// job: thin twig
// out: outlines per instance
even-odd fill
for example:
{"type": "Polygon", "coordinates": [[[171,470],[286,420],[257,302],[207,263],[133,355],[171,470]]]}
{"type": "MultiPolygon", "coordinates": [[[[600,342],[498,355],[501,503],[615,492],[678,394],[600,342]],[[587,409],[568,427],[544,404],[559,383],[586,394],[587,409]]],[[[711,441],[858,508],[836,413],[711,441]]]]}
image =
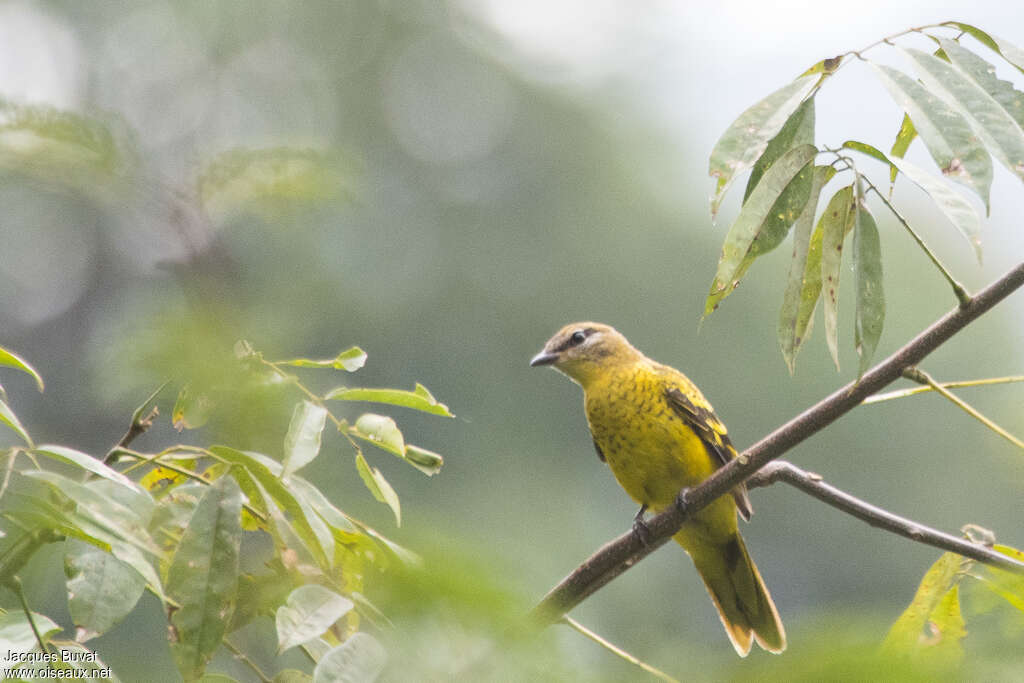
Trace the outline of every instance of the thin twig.
{"type": "MultiPolygon", "coordinates": [[[[207,486],[212,485],[212,482],[201,474],[169,462],[163,462],[159,459],[166,454],[162,453],[152,456],[148,456],[125,448],[115,449],[119,455],[126,455],[147,463],[151,463],[207,486]]],[[[266,515],[247,503],[243,503],[243,508],[259,521],[265,523],[269,520],[266,515]]],[[[211,452],[201,449],[203,455],[210,457],[223,464],[228,464],[211,452]]]]}
{"type": "Polygon", "coordinates": [[[108,453],[102,461],[106,464],[114,457],[118,448],[125,448],[139,436],[149,429],[159,414],[158,408],[154,403],[157,397],[169,383],[169,379],[161,385],[141,404],[133,412],[128,430],[108,453]]]}
{"type": "Polygon", "coordinates": [[[673,506],[648,519],[647,543],[641,542],[631,530],[608,543],[586,560],[548,593],[534,609],[534,615],[542,624],[555,622],[584,599],[662,545],[677,532],[688,514],[692,515],[735,487],[769,462],[824,428],[861,403],[863,399],[898,379],[905,368],[914,366],[958,332],[992,308],[1024,284],[1024,263],[1020,263],[966,302],[946,314],[889,357],[865,373],[861,378],[842,387],[761,439],[694,488],[680,493],[685,509],[673,506]]]}
{"type": "Polygon", "coordinates": [[[1024,442],[988,418],[972,406],[958,397],[933,379],[929,374],[919,368],[913,367],[904,370],[903,376],[911,380],[928,386],[959,407],[987,427],[1017,447],[1024,450],[1024,442]]]}
{"type": "Polygon", "coordinates": [[[226,649],[230,651],[236,659],[248,666],[256,675],[262,683],[272,683],[273,679],[265,674],[258,665],[257,665],[242,651],[236,646],[226,637],[222,641],[226,649]]]}
{"type": "MultiPolygon", "coordinates": [[[[36,639],[42,653],[50,653],[51,650],[40,634],[31,610],[26,599],[22,583],[19,577],[13,575],[6,584],[12,588],[18,597],[27,620],[36,639]]],[[[47,669],[52,668],[52,664],[48,658],[47,663],[47,669]]]]}
{"type": "Polygon", "coordinates": [[[933,24],[907,29],[880,39],[861,49],[848,51],[839,56],[842,58],[853,56],[861,60],[865,60],[862,53],[867,51],[882,44],[890,44],[897,38],[913,33],[922,33],[924,30],[934,28],[948,28],[947,24],[933,24]]]}
{"type": "Polygon", "coordinates": [[[803,470],[787,461],[777,460],[767,465],[746,481],[748,488],[764,487],[779,481],[786,483],[832,506],[873,526],[923,544],[928,545],[997,567],[1024,574],[1024,565],[984,545],[937,530],[870,504],[824,482],[820,475],[803,470]]]}
{"type": "Polygon", "coordinates": [[[616,655],[659,679],[673,683],[680,683],[678,680],[637,658],[628,652],[620,648],[566,615],[561,618],[562,622],[616,655]]]}
{"type": "MultiPolygon", "coordinates": [[[[994,385],[1010,383],[1024,382],[1024,374],[1023,375],[1009,376],[971,380],[965,380],[939,383],[939,386],[947,389],[994,385]]],[[[935,391],[930,385],[926,385],[873,395],[865,399],[861,405],[868,405],[935,391]]]]}

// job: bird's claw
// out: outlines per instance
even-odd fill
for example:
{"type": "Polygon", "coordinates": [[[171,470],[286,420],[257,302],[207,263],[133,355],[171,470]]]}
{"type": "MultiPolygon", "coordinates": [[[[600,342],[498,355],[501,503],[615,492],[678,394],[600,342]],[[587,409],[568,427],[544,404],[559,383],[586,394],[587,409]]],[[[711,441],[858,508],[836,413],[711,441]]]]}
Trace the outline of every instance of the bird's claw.
{"type": "Polygon", "coordinates": [[[632,528],[632,533],[642,545],[647,546],[650,541],[650,530],[644,518],[644,513],[646,512],[647,506],[644,504],[634,517],[632,528]]]}
{"type": "Polygon", "coordinates": [[[683,488],[676,497],[674,503],[676,510],[684,517],[686,517],[688,513],[688,504],[687,497],[689,493],[689,488],[683,488]]]}

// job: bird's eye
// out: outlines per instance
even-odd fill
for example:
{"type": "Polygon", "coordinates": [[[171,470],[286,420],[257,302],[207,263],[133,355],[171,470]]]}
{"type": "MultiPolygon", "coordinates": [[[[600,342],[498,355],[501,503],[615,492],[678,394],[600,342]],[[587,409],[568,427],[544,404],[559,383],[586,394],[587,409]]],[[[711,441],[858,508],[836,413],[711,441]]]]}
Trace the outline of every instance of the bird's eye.
{"type": "Polygon", "coordinates": [[[585,340],[586,336],[585,332],[582,330],[576,330],[572,335],[570,339],[572,345],[576,346],[580,344],[585,340]]]}

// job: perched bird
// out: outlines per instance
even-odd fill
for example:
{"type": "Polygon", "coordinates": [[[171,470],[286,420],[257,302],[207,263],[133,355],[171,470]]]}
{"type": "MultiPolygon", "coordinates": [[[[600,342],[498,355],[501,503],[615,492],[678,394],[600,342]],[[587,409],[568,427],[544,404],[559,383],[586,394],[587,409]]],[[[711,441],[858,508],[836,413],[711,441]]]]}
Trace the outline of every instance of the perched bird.
{"type": "MultiPolygon", "coordinates": [[[[681,489],[695,486],[737,455],[724,426],[697,387],[680,371],[653,361],[631,345],[623,335],[608,325],[583,321],[563,327],[530,362],[531,366],[551,365],[583,387],[585,412],[598,456],[608,465],[620,485],[641,507],[635,518],[634,531],[642,537],[646,530],[642,517],[647,509],[657,512],[673,504],[681,489]]],[[[781,653],[786,647],[785,632],[774,603],[738,532],[737,512],[747,521],[752,511],[745,486],[740,486],[690,517],[673,538],[689,553],[713,600],[726,631],[739,656],[747,656],[754,640],[768,652],[781,653]]]]}

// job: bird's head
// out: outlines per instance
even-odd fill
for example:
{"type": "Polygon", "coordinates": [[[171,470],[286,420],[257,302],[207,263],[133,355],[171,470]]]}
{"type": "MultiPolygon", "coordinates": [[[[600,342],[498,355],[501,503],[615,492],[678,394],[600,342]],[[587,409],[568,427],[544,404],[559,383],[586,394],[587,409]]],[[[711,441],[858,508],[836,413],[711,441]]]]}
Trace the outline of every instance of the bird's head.
{"type": "Polygon", "coordinates": [[[612,327],[604,324],[591,322],[581,322],[567,325],[557,332],[545,345],[541,351],[531,359],[530,366],[550,365],[580,384],[584,384],[603,370],[618,364],[630,363],[643,356],[628,341],[625,337],[612,327]]]}

